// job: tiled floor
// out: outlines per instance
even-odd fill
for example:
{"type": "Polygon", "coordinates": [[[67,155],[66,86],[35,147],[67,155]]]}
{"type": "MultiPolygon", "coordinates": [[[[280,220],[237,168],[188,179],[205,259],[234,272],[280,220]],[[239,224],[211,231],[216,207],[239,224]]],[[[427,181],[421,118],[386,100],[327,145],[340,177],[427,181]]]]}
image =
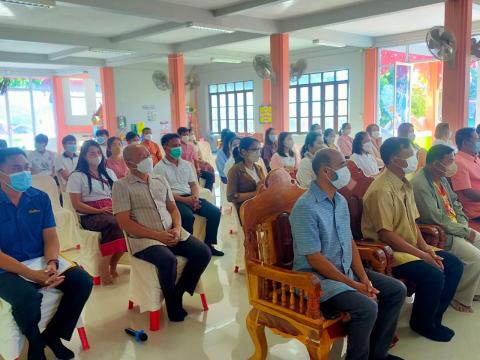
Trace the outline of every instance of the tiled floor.
{"type": "MultiPolygon", "coordinates": [[[[245,276],[233,273],[236,246],[231,238],[224,235],[223,248],[227,255],[223,258],[215,258],[209,266],[205,275],[206,292],[210,307],[208,312],[203,313],[199,296],[185,297],[185,305],[190,314],[184,323],[170,324],[163,313],[160,331],[153,333],[148,331],[149,340],[140,345],[124,333],[124,328],[129,327],[148,330],[148,313],[139,314],[137,309],[127,311],[129,268],[122,265],[120,278],[115,285],[108,287],[96,287],[86,308],[85,323],[91,347],[90,351],[82,352],[78,337],[75,333],[69,346],[78,354],[76,358],[87,360],[120,360],[141,359],[182,360],[190,358],[196,360],[246,360],[252,355],[253,349],[245,325],[245,316],[249,309],[245,276]]],[[[476,314],[461,314],[450,309],[446,316],[446,324],[454,329],[457,334],[452,342],[445,344],[435,343],[419,337],[408,329],[408,315],[411,305],[406,303],[398,330],[401,340],[392,352],[409,360],[480,360],[480,342],[479,338],[480,320],[480,303],[475,304],[476,314]]],[[[269,359],[296,360],[308,359],[308,355],[302,345],[295,341],[286,341],[268,331],[269,359]]],[[[330,359],[340,359],[341,343],[330,359]]],[[[67,254],[74,258],[79,255],[74,249],[67,254]]],[[[50,359],[54,358],[51,353],[47,353],[50,359]]]]}

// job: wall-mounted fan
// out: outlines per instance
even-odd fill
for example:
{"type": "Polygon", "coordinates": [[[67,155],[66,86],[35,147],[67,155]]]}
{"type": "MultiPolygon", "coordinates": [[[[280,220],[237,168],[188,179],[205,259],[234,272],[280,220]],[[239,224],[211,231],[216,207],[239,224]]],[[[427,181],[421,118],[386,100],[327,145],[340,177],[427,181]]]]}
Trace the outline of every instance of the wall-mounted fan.
{"type": "Polygon", "coordinates": [[[186,75],[185,81],[185,85],[189,90],[193,90],[197,89],[200,85],[200,80],[197,71],[197,67],[195,66],[194,65],[187,76],[186,75]]]}
{"type": "Polygon", "coordinates": [[[447,62],[452,64],[455,58],[456,46],[456,41],[455,37],[452,32],[447,31],[441,26],[437,26],[432,28],[427,32],[426,39],[426,43],[429,50],[433,56],[439,60],[447,62]]]}
{"type": "Polygon", "coordinates": [[[480,60],[480,39],[475,38],[477,37],[472,37],[471,40],[471,56],[473,61],[477,61],[480,60]]]}
{"type": "Polygon", "coordinates": [[[290,80],[297,81],[305,72],[307,68],[307,63],[305,59],[299,59],[294,63],[290,65],[290,80]]]}
{"type": "Polygon", "coordinates": [[[9,78],[5,78],[5,77],[0,79],[0,95],[4,95],[6,93],[11,80],[9,78]]]}
{"type": "Polygon", "coordinates": [[[171,90],[172,86],[169,79],[167,75],[162,71],[156,70],[152,75],[152,80],[155,85],[158,89],[162,91],[171,90]]]}
{"type": "Polygon", "coordinates": [[[263,79],[269,79],[273,82],[275,82],[276,77],[274,71],[273,73],[271,61],[269,57],[265,55],[256,55],[253,60],[253,66],[258,76],[263,79]]]}

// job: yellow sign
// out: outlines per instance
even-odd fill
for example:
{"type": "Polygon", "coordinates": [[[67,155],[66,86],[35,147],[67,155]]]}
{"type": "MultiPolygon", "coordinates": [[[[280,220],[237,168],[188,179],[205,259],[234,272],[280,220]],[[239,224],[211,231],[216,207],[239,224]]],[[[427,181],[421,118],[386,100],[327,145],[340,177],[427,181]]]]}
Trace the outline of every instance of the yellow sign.
{"type": "Polygon", "coordinates": [[[272,123],[272,109],[271,105],[264,105],[260,106],[260,123],[264,124],[267,123],[272,123]]]}

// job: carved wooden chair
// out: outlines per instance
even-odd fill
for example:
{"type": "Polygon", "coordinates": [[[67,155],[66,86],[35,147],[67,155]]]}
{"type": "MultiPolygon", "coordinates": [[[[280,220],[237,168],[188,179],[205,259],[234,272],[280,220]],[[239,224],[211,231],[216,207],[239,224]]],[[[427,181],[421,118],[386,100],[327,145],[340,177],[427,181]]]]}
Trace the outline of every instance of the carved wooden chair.
{"type": "MultiPolygon", "coordinates": [[[[245,234],[246,268],[250,303],[252,307],[247,317],[247,327],[255,347],[255,352],[250,360],[263,360],[267,358],[268,348],[264,331],[266,326],[275,333],[284,337],[295,338],[305,344],[311,359],[327,359],[335,339],[345,336],[343,322],[348,321],[346,314],[340,314],[337,318],[328,319],[323,316],[320,303],[321,287],[320,279],[312,273],[292,271],[293,255],[293,241],[288,217],[296,201],[305,190],[292,183],[289,175],[284,169],[278,169],[271,172],[265,182],[266,188],[255,197],[242,205],[240,213],[245,234]]],[[[369,263],[374,270],[385,273],[387,265],[384,251],[374,246],[359,245],[359,250],[363,260],[369,263]]]]}

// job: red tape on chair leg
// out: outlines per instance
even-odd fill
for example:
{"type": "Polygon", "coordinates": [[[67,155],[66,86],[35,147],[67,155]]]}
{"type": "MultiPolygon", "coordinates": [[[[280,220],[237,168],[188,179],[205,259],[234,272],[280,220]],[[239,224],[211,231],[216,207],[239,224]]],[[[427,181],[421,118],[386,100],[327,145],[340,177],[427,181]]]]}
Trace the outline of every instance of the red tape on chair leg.
{"type": "Polygon", "coordinates": [[[129,301],[128,306],[128,310],[129,310],[133,309],[134,305],[134,302],[130,300],[129,301]]]}
{"type": "Polygon", "coordinates": [[[77,329],[81,342],[83,351],[86,351],[90,349],[90,347],[86,333],[85,328],[83,327],[77,329]]]}
{"type": "Polygon", "coordinates": [[[80,250],[81,246],[80,244],[77,244],[76,247],[77,250],[80,250]]]}
{"type": "Polygon", "coordinates": [[[206,297],[207,296],[203,293],[201,294],[200,295],[201,299],[203,308],[204,311],[208,311],[209,310],[208,303],[206,297]]]}
{"type": "Polygon", "coordinates": [[[100,276],[96,276],[94,277],[93,278],[93,285],[96,286],[101,285],[101,280],[100,276]]]}
{"type": "Polygon", "coordinates": [[[239,266],[235,266],[234,271],[234,273],[238,273],[239,271],[239,266]]]}
{"type": "Polygon", "coordinates": [[[158,331],[160,328],[160,310],[156,310],[158,311],[150,311],[150,331],[158,331]]]}

